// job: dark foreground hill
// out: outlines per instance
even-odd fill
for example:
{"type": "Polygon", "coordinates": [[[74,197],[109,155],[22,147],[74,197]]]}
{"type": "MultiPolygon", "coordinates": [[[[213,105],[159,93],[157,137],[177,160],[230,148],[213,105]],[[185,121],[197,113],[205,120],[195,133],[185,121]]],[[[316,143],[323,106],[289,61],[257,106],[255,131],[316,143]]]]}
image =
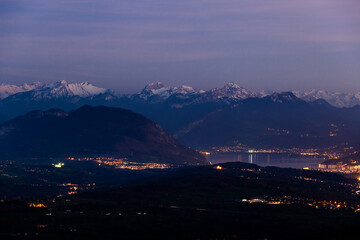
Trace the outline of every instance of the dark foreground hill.
{"type": "Polygon", "coordinates": [[[136,161],[181,164],[207,164],[206,159],[199,153],[179,143],[170,135],[160,128],[160,126],[143,116],[130,111],[118,108],[84,106],[72,112],[68,113],[61,110],[38,111],[34,111],[5,123],[0,126],[0,159],[28,158],[86,157],[108,156],[111,157],[124,157],[136,161]]]}

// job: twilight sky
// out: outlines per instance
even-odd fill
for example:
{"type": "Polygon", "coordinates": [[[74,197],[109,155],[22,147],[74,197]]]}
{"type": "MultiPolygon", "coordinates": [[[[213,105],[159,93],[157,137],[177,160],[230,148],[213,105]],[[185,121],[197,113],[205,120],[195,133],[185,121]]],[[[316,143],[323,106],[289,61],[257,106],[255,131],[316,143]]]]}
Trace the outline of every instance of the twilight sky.
{"type": "Polygon", "coordinates": [[[143,0],[0,0],[0,83],[4,82],[18,84],[35,81],[52,82],[64,79],[70,82],[88,81],[94,84],[126,93],[137,91],[147,83],[154,81],[160,81],[170,85],[180,85],[185,84],[206,90],[213,87],[218,87],[229,81],[233,81],[250,90],[270,89],[279,91],[293,89],[301,90],[314,88],[352,92],[360,90],[360,0],[354,0],[143,0]]]}

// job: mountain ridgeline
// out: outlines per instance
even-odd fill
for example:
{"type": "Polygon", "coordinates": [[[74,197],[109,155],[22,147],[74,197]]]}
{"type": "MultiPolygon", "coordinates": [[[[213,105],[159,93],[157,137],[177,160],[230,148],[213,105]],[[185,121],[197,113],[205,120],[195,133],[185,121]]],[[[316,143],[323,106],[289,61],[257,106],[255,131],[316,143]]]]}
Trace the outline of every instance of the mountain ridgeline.
{"type": "MultiPolygon", "coordinates": [[[[236,104],[248,98],[262,98],[267,96],[271,96],[275,92],[269,91],[252,92],[232,82],[231,82],[220,88],[215,88],[205,91],[196,89],[189,86],[171,87],[165,86],[160,82],[150,83],[143,89],[137,93],[126,95],[122,94],[118,94],[111,90],[95,86],[87,82],[79,83],[68,83],[64,81],[48,84],[36,83],[19,86],[8,84],[0,84],[0,123],[34,110],[47,110],[51,108],[56,108],[71,111],[84,105],[117,107],[129,109],[144,115],[149,118],[158,123],[167,131],[173,134],[177,132],[187,125],[202,118],[207,114],[221,108],[236,104]]],[[[317,90],[309,91],[293,91],[294,95],[307,102],[317,101],[323,99],[332,105],[338,107],[352,107],[360,104],[360,93],[350,94],[317,90]]]]}
{"type": "Polygon", "coordinates": [[[174,135],[182,142],[191,146],[203,147],[218,146],[228,146],[235,145],[239,143],[255,147],[284,147],[288,148],[295,147],[311,148],[316,147],[327,147],[339,145],[354,145],[359,146],[360,140],[360,107],[346,108],[337,108],[332,106],[323,100],[319,100],[309,103],[296,97],[293,93],[289,92],[279,94],[277,93],[266,97],[260,98],[250,98],[233,105],[218,109],[208,114],[202,118],[188,125],[174,135]]]}
{"type": "Polygon", "coordinates": [[[117,108],[84,106],[70,113],[54,109],[46,111],[34,111],[0,125],[0,159],[34,158],[81,157],[125,157],[134,161],[179,164],[208,164],[207,160],[199,153],[181,144],[165,131],[161,129],[159,125],[143,116],[128,110],[117,108]]]}
{"type": "Polygon", "coordinates": [[[118,95],[112,91],[94,86],[88,83],[70,84],[65,81],[46,85],[38,83],[24,86],[0,85],[0,92],[4,98],[0,100],[0,123],[33,110],[46,110],[52,108],[62,109],[68,112],[85,105],[98,106],[118,107],[132,110],[145,116],[158,124],[184,144],[194,147],[229,146],[239,144],[244,144],[255,147],[328,147],[342,145],[360,145],[360,128],[358,123],[360,119],[360,106],[354,106],[360,103],[360,94],[349,94],[331,93],[326,91],[292,92],[276,93],[263,91],[256,93],[247,90],[234,83],[229,83],[221,88],[214,88],[207,91],[198,90],[189,86],[167,87],[159,82],[149,84],[140,92],[129,95],[118,95]]]}
{"type": "Polygon", "coordinates": [[[139,113],[143,114],[158,123],[166,130],[172,133],[179,129],[183,126],[201,117],[205,114],[214,110],[219,107],[225,106],[255,95],[233,83],[228,84],[222,88],[217,88],[206,91],[197,90],[189,86],[173,87],[166,87],[160,82],[148,84],[143,90],[138,93],[130,95],[118,95],[112,91],[94,86],[88,83],[71,84],[63,81],[52,84],[42,85],[38,83],[35,88],[0,85],[0,93],[3,92],[3,96],[8,96],[0,100],[0,123],[18,116],[23,115],[32,110],[47,110],[51,108],[56,108],[70,111],[78,108],[84,105],[118,107],[129,109],[139,113]]]}

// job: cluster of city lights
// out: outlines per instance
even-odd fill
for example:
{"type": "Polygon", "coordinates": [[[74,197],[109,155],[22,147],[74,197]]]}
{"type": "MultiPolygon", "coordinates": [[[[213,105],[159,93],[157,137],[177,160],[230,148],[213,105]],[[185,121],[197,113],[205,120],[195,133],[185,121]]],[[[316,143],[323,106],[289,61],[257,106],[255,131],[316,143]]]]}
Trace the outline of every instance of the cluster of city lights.
{"type": "Polygon", "coordinates": [[[167,169],[173,167],[175,166],[170,164],[165,164],[150,162],[136,162],[130,161],[126,158],[119,158],[105,157],[89,158],[91,157],[83,158],[79,158],[69,157],[68,160],[77,161],[92,161],[96,162],[100,167],[101,165],[114,167],[120,169],[135,170],[156,169],[167,169]]]}

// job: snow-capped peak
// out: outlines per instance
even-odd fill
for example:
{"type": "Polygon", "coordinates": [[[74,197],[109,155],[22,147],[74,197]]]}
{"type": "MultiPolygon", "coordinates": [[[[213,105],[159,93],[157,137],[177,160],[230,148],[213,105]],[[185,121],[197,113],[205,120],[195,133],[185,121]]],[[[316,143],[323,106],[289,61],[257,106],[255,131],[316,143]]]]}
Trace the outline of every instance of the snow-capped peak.
{"type": "Polygon", "coordinates": [[[146,85],[145,87],[139,94],[140,97],[144,99],[146,99],[149,97],[156,95],[160,96],[162,98],[166,98],[170,96],[171,94],[171,88],[169,87],[164,87],[164,84],[161,82],[156,82],[146,85]]]}
{"type": "Polygon", "coordinates": [[[207,93],[204,94],[208,94],[212,96],[212,98],[222,99],[225,98],[229,99],[238,100],[245,99],[250,97],[254,97],[257,96],[253,93],[241,87],[233,82],[229,82],[231,83],[227,83],[223,88],[216,88],[212,89],[207,93]]]}
{"type": "Polygon", "coordinates": [[[198,93],[200,92],[191,87],[186,85],[181,85],[183,86],[173,88],[174,93],[181,94],[191,94],[198,93]]]}
{"type": "Polygon", "coordinates": [[[298,98],[291,92],[284,92],[278,93],[276,92],[271,95],[267,97],[272,101],[277,103],[294,102],[298,102],[303,101],[298,98]]]}
{"type": "Polygon", "coordinates": [[[36,82],[34,83],[28,84],[26,83],[21,86],[20,86],[9,84],[2,83],[0,86],[0,99],[3,99],[11,95],[22,92],[30,91],[43,85],[41,82],[36,82]]]}
{"type": "Polygon", "coordinates": [[[360,93],[351,94],[351,93],[332,92],[324,90],[317,90],[313,89],[309,91],[293,91],[294,94],[298,97],[308,102],[312,102],[317,100],[319,99],[323,99],[332,105],[338,107],[352,107],[356,105],[360,105],[360,93]]]}
{"type": "Polygon", "coordinates": [[[155,82],[147,85],[138,95],[141,98],[146,100],[150,97],[154,97],[155,96],[160,99],[165,100],[171,96],[175,94],[187,95],[196,94],[200,93],[200,92],[189,86],[183,85],[179,87],[165,87],[163,83],[161,82],[155,82]]]}
{"type": "Polygon", "coordinates": [[[183,85],[178,89],[181,89],[188,92],[194,92],[195,91],[194,88],[190,87],[192,86],[183,85]]]}
{"type": "Polygon", "coordinates": [[[238,85],[237,84],[233,82],[231,82],[227,83],[224,87],[224,89],[244,89],[238,85]]]}
{"type": "Polygon", "coordinates": [[[64,80],[50,84],[40,86],[29,91],[23,94],[27,94],[24,96],[20,93],[13,96],[19,98],[23,97],[30,98],[35,100],[50,99],[73,97],[77,96],[82,98],[91,97],[108,92],[110,91],[104,88],[97,87],[87,82],[77,83],[69,83],[64,80]]]}
{"type": "Polygon", "coordinates": [[[104,88],[97,87],[87,82],[82,82],[84,83],[74,84],[68,84],[69,90],[75,95],[82,97],[87,97],[102,94],[107,92],[108,90],[104,88]]]}
{"type": "Polygon", "coordinates": [[[256,95],[257,97],[262,98],[273,94],[276,92],[269,90],[262,90],[256,93],[256,95]]]}
{"type": "Polygon", "coordinates": [[[89,97],[97,95],[102,94],[108,91],[107,89],[103,88],[97,87],[87,82],[77,83],[68,83],[64,80],[61,81],[53,84],[47,85],[43,88],[39,90],[40,95],[41,95],[46,98],[53,98],[70,97],[74,96],[85,97],[89,97]]]}
{"type": "Polygon", "coordinates": [[[149,84],[145,86],[144,90],[158,90],[162,88],[164,88],[164,84],[161,82],[152,82],[154,83],[149,83],[149,84]]]}

